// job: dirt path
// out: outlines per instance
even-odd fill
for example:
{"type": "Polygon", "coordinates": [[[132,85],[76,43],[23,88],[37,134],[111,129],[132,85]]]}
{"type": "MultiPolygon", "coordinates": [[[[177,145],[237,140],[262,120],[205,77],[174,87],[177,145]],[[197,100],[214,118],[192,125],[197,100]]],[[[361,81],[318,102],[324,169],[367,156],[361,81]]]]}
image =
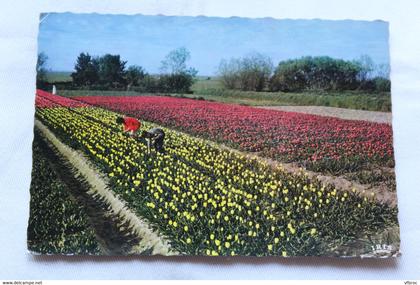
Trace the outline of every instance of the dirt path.
{"type": "Polygon", "coordinates": [[[303,113],[324,116],[336,117],[338,118],[352,120],[361,120],[373,122],[382,123],[392,124],[392,113],[388,112],[367,111],[342,108],[333,107],[317,106],[262,106],[258,108],[283,111],[303,113]]]}
{"type": "MultiPolygon", "coordinates": [[[[63,172],[66,170],[66,166],[71,166],[74,170],[72,175],[61,176],[66,180],[68,185],[73,185],[74,196],[86,207],[88,215],[90,214],[93,226],[100,242],[104,248],[106,254],[148,254],[171,255],[178,254],[170,246],[168,242],[160,236],[156,231],[152,230],[148,223],[134,214],[125,204],[122,200],[115,196],[107,186],[106,178],[99,173],[94,166],[90,164],[80,152],[76,151],[64,144],[44,125],[36,119],[35,126],[46,139],[51,146],[57,150],[62,157],[64,164],[60,163],[63,172]],[[83,193],[83,188],[89,187],[89,191],[83,193]],[[80,185],[80,180],[84,181],[87,185],[80,185]],[[75,181],[70,181],[72,176],[75,181]]],[[[59,161],[60,157],[56,154],[55,160],[59,161]]]]}

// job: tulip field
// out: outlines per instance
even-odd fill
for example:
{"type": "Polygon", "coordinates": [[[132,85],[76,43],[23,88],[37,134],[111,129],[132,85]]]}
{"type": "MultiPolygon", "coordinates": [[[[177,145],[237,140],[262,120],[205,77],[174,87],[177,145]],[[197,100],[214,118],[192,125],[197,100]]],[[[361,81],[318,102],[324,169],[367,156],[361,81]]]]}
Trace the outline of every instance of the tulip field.
{"type": "MultiPolygon", "coordinates": [[[[287,162],[296,162],[310,170],[337,172],[341,169],[360,169],[369,164],[393,166],[392,129],[389,125],[282,112],[196,100],[154,96],[128,97],[81,97],[73,99],[62,97],[38,90],[36,98],[36,119],[48,128],[58,139],[84,157],[105,177],[109,191],[126,204],[128,209],[147,221],[169,244],[173,250],[182,255],[232,256],[237,255],[273,256],[334,255],[335,248],[367,235],[373,235],[397,224],[397,208],[377,201],[374,194],[362,195],[353,189],[338,189],[308,176],[303,169],[294,173],[285,170],[280,163],[273,165],[255,157],[251,158],[240,151],[254,152],[261,156],[287,162]],[[146,143],[142,139],[129,137],[122,133],[115,119],[122,114],[129,114],[142,120],[142,131],[157,126],[165,131],[165,153],[148,152],[146,143]],[[217,145],[221,143],[239,151],[233,151],[217,145]]],[[[38,162],[34,167],[41,167],[38,162]]]]}

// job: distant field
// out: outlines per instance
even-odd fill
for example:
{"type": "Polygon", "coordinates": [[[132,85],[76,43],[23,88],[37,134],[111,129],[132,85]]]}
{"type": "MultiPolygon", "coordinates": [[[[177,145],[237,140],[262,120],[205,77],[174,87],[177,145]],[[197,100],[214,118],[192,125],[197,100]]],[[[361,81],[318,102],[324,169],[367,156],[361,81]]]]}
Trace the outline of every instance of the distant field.
{"type": "Polygon", "coordinates": [[[71,74],[71,72],[57,72],[53,71],[55,72],[48,72],[47,75],[47,81],[51,83],[58,82],[67,82],[72,81],[71,74]]]}
{"type": "Polygon", "coordinates": [[[224,89],[221,82],[216,76],[208,80],[203,78],[197,81],[192,87],[194,94],[185,94],[181,95],[191,98],[202,99],[230,103],[234,103],[255,106],[286,106],[290,105],[295,106],[324,106],[364,110],[375,111],[382,111],[387,112],[391,111],[391,97],[389,92],[381,93],[371,93],[356,91],[345,91],[341,92],[333,91],[318,91],[320,92],[311,91],[287,93],[283,92],[260,92],[233,90],[224,89]]]}
{"type": "Polygon", "coordinates": [[[191,90],[195,93],[200,92],[204,90],[223,89],[225,89],[224,88],[220,80],[216,77],[200,77],[193,85],[191,88],[191,90]]]}
{"type": "MultiPolygon", "coordinates": [[[[223,86],[218,78],[216,77],[199,76],[192,88],[193,91],[205,90],[206,89],[223,88],[223,86]]],[[[52,72],[47,72],[47,81],[51,83],[58,82],[67,82],[72,81],[71,75],[72,71],[50,71],[52,72]]]]}
{"type": "Polygon", "coordinates": [[[60,90],[60,89],[57,91],[58,95],[66,97],[85,96],[131,96],[152,95],[159,95],[157,94],[149,94],[141,93],[133,91],[113,91],[93,90],[60,90]]]}
{"type": "MultiPolygon", "coordinates": [[[[324,106],[353,109],[389,112],[391,111],[391,97],[389,92],[383,93],[369,93],[357,91],[331,92],[316,92],[310,91],[289,93],[281,92],[256,92],[224,89],[220,81],[217,77],[200,77],[192,87],[193,94],[153,94],[156,95],[162,95],[214,101],[254,106],[324,106]]],[[[58,94],[69,97],[76,96],[139,96],[144,94],[133,91],[110,91],[88,90],[58,90],[58,94]]],[[[48,74],[49,81],[53,82],[71,80],[70,72],[54,72],[48,74]]]]}
{"type": "Polygon", "coordinates": [[[375,111],[382,111],[387,112],[391,111],[391,98],[390,93],[373,94],[364,92],[355,91],[333,92],[311,92],[309,91],[297,93],[273,92],[258,92],[220,89],[203,89],[192,94],[185,94],[181,95],[192,98],[216,101],[228,103],[234,103],[255,106],[280,106],[284,105],[309,106],[324,106],[364,110],[375,111]]]}

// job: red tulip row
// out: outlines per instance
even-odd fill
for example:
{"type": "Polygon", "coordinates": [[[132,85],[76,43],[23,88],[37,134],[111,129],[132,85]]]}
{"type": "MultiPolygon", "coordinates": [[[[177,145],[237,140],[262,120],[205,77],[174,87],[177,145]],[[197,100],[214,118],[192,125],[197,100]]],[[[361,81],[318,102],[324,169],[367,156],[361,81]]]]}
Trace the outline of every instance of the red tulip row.
{"type": "Polygon", "coordinates": [[[84,107],[88,106],[88,105],[79,101],[73,100],[72,99],[56,95],[54,95],[51,93],[38,89],[37,91],[37,95],[35,99],[35,103],[36,107],[43,108],[64,107],[62,106],[71,107],[84,107]]]}
{"type": "Polygon", "coordinates": [[[169,127],[181,130],[188,133],[227,144],[245,151],[258,152],[265,156],[285,161],[296,161],[306,165],[331,163],[338,168],[347,167],[342,163],[361,165],[372,162],[393,165],[392,129],[390,125],[363,121],[354,121],[322,116],[262,109],[252,107],[172,97],[152,96],[122,97],[94,96],[76,98],[91,104],[98,105],[113,110],[133,115],[143,120],[151,121],[169,127]]]}

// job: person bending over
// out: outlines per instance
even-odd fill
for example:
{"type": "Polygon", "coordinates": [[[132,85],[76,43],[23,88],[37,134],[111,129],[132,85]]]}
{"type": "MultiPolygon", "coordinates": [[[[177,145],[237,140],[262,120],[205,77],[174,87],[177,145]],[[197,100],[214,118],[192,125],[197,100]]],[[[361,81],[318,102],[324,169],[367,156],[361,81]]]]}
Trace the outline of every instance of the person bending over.
{"type": "Polygon", "coordinates": [[[156,151],[161,152],[165,151],[163,147],[164,143],[165,134],[163,130],[159,128],[153,128],[147,131],[143,131],[141,136],[147,140],[148,148],[149,153],[150,151],[150,143],[154,147],[156,151]]]}
{"type": "Polygon", "coordinates": [[[122,125],[124,134],[125,133],[127,133],[131,136],[137,136],[137,132],[140,128],[141,127],[141,123],[138,119],[126,116],[122,117],[118,117],[116,120],[117,124],[118,124],[122,125]]]}

